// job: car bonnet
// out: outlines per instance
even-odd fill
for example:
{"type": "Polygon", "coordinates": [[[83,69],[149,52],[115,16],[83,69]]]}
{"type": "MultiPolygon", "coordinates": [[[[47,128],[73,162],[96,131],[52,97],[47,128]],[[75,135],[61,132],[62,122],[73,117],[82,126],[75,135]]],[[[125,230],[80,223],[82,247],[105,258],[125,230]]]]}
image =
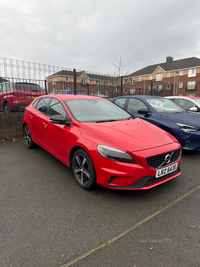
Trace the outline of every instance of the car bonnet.
{"type": "Polygon", "coordinates": [[[98,145],[106,145],[114,147],[122,150],[131,152],[148,149],[165,145],[178,141],[174,137],[169,134],[156,126],[143,120],[139,118],[134,119],[134,120],[110,122],[98,123],[80,123],[80,129],[81,135],[85,138],[90,140],[98,145]]]}

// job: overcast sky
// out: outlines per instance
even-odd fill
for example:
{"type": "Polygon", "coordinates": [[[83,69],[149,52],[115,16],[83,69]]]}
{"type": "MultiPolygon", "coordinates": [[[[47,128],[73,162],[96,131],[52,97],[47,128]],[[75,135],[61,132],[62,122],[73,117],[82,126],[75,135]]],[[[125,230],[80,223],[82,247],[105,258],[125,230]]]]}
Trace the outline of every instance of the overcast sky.
{"type": "Polygon", "coordinates": [[[167,56],[171,56],[176,60],[189,57],[196,57],[200,58],[200,0],[194,0],[94,0],[0,0],[0,57],[12,58],[64,67],[72,69],[83,70],[100,73],[110,73],[115,70],[114,64],[118,65],[121,56],[125,66],[125,71],[130,73],[138,70],[148,65],[165,62],[167,56]]]}

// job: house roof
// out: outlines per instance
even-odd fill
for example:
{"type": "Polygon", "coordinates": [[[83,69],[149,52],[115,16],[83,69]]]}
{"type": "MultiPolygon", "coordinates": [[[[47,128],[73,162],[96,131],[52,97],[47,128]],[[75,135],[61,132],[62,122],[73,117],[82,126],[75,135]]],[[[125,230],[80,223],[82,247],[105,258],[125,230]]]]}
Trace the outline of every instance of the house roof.
{"type": "Polygon", "coordinates": [[[151,65],[148,66],[141,69],[126,76],[127,77],[133,77],[147,75],[152,75],[158,67],[160,67],[165,71],[167,72],[172,71],[185,69],[197,67],[200,67],[200,59],[199,59],[195,57],[191,57],[191,58],[182,59],[174,61],[173,62],[173,58],[167,62],[151,65]]]}
{"type": "MultiPolygon", "coordinates": [[[[83,73],[85,73],[88,77],[88,78],[96,80],[110,80],[112,81],[120,79],[117,77],[110,76],[106,75],[93,73],[83,71],[79,71],[77,72],[76,73],[76,77],[80,78],[83,73]]],[[[47,77],[48,78],[53,78],[57,76],[61,76],[72,77],[74,76],[74,72],[69,70],[62,70],[60,71],[55,73],[47,77]]]]}

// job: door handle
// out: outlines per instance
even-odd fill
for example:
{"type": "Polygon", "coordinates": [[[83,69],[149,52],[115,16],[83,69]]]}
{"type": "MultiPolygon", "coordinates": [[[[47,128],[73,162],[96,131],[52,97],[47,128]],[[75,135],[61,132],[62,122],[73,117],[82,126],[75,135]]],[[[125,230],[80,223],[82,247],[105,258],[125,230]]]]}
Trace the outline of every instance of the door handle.
{"type": "Polygon", "coordinates": [[[45,128],[48,127],[48,124],[47,124],[43,122],[43,125],[45,128]]]}

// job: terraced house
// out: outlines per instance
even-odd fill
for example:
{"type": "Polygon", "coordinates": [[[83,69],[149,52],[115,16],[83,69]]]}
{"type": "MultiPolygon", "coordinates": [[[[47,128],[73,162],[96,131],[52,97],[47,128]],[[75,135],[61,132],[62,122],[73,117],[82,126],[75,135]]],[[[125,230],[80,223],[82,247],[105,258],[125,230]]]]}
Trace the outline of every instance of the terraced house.
{"type": "Polygon", "coordinates": [[[76,72],[76,74],[72,71],[62,70],[48,77],[47,76],[48,93],[57,92],[73,92],[75,84],[77,93],[92,94],[101,96],[112,97],[118,95],[140,94],[165,96],[170,95],[181,95],[200,96],[200,59],[193,57],[184,59],[176,60],[169,56],[168,55],[166,62],[147,66],[137,71],[122,77],[115,77],[106,75],[90,73],[83,71],[76,72]]]}

